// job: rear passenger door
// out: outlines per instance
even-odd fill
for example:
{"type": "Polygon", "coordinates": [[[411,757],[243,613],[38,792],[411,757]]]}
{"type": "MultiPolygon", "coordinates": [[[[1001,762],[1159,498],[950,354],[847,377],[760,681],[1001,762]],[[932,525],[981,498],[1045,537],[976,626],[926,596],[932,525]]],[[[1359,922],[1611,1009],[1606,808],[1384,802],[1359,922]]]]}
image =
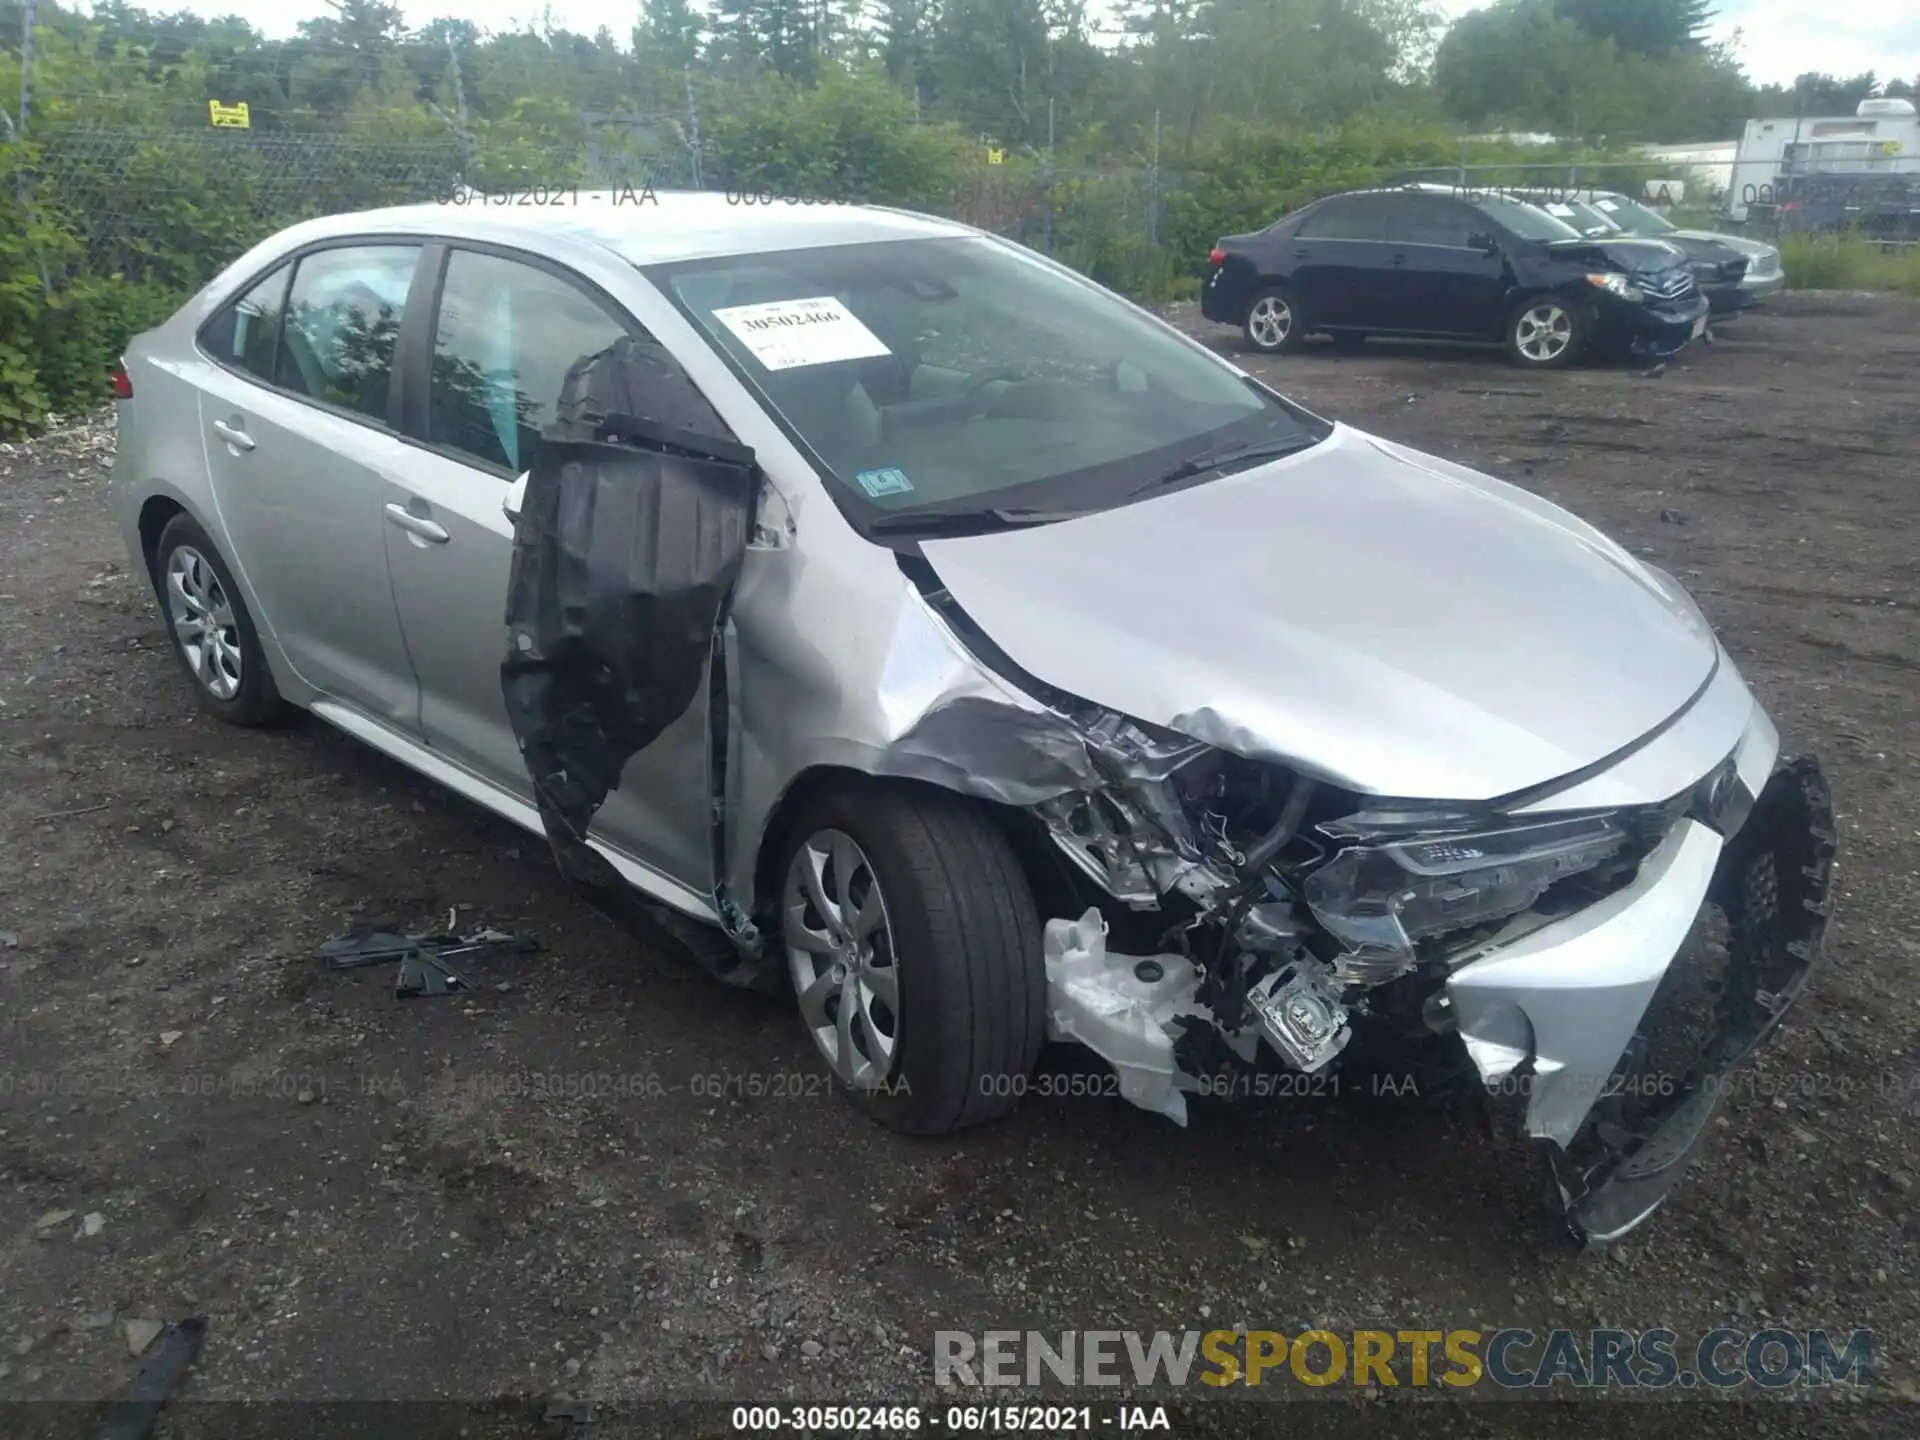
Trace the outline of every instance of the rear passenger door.
{"type": "Polygon", "coordinates": [[[1294,228],[1289,242],[1281,250],[1294,298],[1301,304],[1312,327],[1353,325],[1360,300],[1358,291],[1366,266],[1362,196],[1334,197],[1309,211],[1294,228]]]}
{"type": "MultiPolygon", "coordinates": [[[[389,484],[382,502],[388,564],[405,638],[420,685],[420,723],[430,744],[447,758],[529,802],[533,788],[505,709],[500,670],[506,646],[505,610],[514,529],[502,506],[514,479],[527,470],[571,365],[639,329],[612,300],[570,273],[525,253],[449,244],[439,251],[434,300],[415,337],[427,365],[411,375],[408,428],[419,447],[406,474],[389,484]]],[[[703,890],[712,888],[707,806],[705,688],[694,707],[629,763],[622,781],[595,817],[594,834],[654,870],[703,890]]]]}
{"type": "Polygon", "coordinates": [[[398,436],[395,373],[397,341],[423,251],[421,244],[368,239],[328,243],[279,266],[201,329],[200,421],[219,523],[228,536],[230,561],[258,603],[260,621],[303,681],[396,729],[416,731],[418,699],[388,581],[380,512],[383,487],[410,465],[414,450],[398,436]]]}
{"type": "Polygon", "coordinates": [[[1372,193],[1336,197],[1309,213],[1295,230],[1293,262],[1311,277],[1300,295],[1313,328],[1364,330],[1397,328],[1380,286],[1388,261],[1389,216],[1392,197],[1372,193]]]}

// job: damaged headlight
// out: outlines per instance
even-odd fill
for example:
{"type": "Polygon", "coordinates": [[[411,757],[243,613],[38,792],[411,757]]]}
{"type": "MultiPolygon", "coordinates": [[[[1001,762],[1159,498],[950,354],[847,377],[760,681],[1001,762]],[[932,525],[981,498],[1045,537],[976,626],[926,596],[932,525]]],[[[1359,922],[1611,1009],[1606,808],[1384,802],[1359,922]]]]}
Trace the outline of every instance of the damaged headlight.
{"type": "Polygon", "coordinates": [[[1344,968],[1362,980],[1384,979],[1412,964],[1417,939],[1462,930],[1525,911],[1554,883],[1598,866],[1621,851],[1629,837],[1615,816],[1598,814],[1448,835],[1421,835],[1342,850],[1307,879],[1303,894],[1312,913],[1327,930],[1351,949],[1344,968]]]}
{"type": "Polygon", "coordinates": [[[1585,277],[1590,284],[1628,301],[1638,303],[1647,299],[1646,292],[1637,286],[1626,276],[1618,273],[1607,272],[1603,273],[1589,273],[1585,277]]]}

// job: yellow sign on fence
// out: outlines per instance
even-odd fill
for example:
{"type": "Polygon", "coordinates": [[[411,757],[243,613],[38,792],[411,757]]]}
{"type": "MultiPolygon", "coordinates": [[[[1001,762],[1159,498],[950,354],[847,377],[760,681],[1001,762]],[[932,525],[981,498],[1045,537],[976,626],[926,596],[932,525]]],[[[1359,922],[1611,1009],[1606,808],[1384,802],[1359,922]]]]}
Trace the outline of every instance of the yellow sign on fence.
{"type": "Polygon", "coordinates": [[[1004,153],[1003,149],[995,147],[986,149],[986,163],[990,165],[1001,165],[1004,161],[1004,153]]]}
{"type": "Polygon", "coordinates": [[[210,125],[217,127],[250,128],[250,112],[248,102],[243,102],[233,105],[224,105],[216,100],[209,100],[210,125]]]}

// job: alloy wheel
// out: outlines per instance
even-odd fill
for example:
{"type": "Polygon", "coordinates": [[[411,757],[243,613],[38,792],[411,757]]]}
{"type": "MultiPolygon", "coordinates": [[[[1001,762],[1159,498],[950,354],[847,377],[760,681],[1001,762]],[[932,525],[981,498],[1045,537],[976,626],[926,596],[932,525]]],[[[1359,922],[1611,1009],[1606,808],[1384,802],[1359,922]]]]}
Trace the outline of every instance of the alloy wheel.
{"type": "Polygon", "coordinates": [[[860,844],[840,830],[820,830],[798,848],[789,867],[782,895],[783,937],[803,1020],[836,1077],[854,1089],[879,1089],[895,1068],[901,1024],[898,971],[892,928],[878,877],[860,844]]]}
{"type": "Polygon", "coordinates": [[[1515,323],[1515,347],[1528,362],[1547,363],[1561,357],[1573,339],[1573,319],[1564,307],[1553,303],[1541,303],[1523,312],[1515,323]]]}
{"type": "Polygon", "coordinates": [[[1269,348],[1276,348],[1283,344],[1292,328],[1293,316],[1290,308],[1284,300],[1276,296],[1268,295],[1255,302],[1249,314],[1248,329],[1257,344],[1269,348]]]}
{"type": "Polygon", "coordinates": [[[242,682],[243,664],[236,614],[215,570],[199,550],[181,545],[171,552],[166,567],[165,589],[168,618],[180,648],[197,680],[216,700],[229,701],[238,693],[242,682]]]}

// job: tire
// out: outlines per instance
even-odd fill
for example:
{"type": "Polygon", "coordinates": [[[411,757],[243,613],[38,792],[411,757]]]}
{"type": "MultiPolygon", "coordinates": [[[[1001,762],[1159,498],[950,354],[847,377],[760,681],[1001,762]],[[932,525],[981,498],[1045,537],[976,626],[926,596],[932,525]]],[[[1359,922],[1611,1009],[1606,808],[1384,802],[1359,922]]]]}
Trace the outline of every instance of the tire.
{"type": "Polygon", "coordinates": [[[1243,323],[1243,336],[1249,348],[1260,354],[1282,354],[1297,351],[1305,339],[1307,328],[1300,306],[1283,286],[1266,286],[1256,292],[1249,304],[1243,323]]]}
{"type": "Polygon", "coordinates": [[[166,524],[154,549],[152,578],[173,651],[191,682],[200,707],[219,721],[242,727],[260,727],[283,718],[286,708],[269,671],[258,633],[227,565],[200,525],[183,513],[166,524]],[[214,634],[212,646],[192,643],[189,636],[214,634]],[[211,631],[200,618],[209,615],[227,621],[211,631]]]}
{"type": "Polygon", "coordinates": [[[795,818],[782,854],[778,946],[785,957],[804,1025],[843,1093],[874,1120],[904,1134],[939,1135],[993,1119],[1012,1108],[1036,1064],[1046,1034],[1042,929],[1027,879],[1008,840],[976,805],[942,792],[874,783],[827,791],[795,818]],[[835,931],[806,881],[809,870],[820,878],[818,893],[839,911],[855,910],[851,931],[864,933],[865,967],[842,975],[850,951],[822,953],[835,931]],[[888,1004],[881,976],[891,969],[896,1008],[888,1004]]]}
{"type": "Polygon", "coordinates": [[[1510,360],[1524,368],[1541,370],[1563,368],[1574,362],[1585,348],[1590,328],[1587,315],[1582,308],[1557,295],[1543,293],[1526,297],[1515,306],[1507,321],[1504,338],[1510,360]]]}

